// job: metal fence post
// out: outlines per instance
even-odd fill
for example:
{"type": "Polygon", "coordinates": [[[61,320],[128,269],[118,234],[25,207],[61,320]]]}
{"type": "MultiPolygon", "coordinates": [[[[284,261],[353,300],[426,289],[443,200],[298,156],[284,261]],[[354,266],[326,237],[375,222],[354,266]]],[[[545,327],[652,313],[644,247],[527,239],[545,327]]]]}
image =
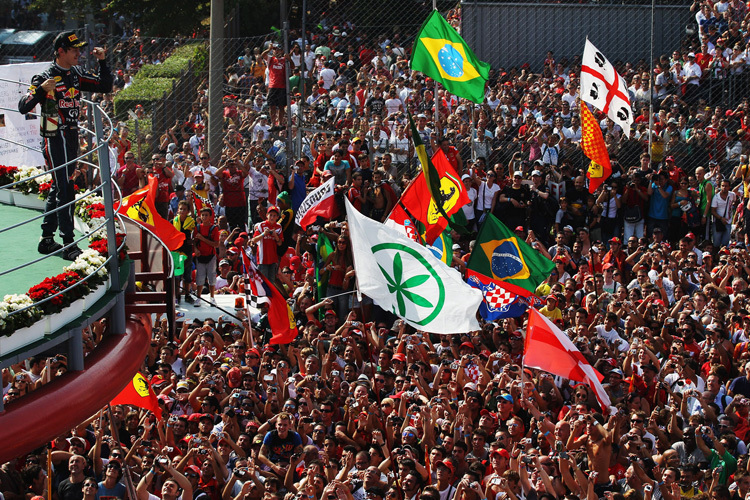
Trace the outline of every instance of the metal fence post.
{"type": "MultiPolygon", "coordinates": [[[[101,108],[94,106],[94,117],[96,140],[98,147],[98,158],[102,183],[102,193],[104,200],[107,234],[107,250],[110,257],[108,265],[111,288],[117,291],[121,290],[119,275],[118,255],[117,246],[113,195],[112,186],[112,176],[110,168],[108,143],[103,141],[104,133],[101,108]]],[[[112,308],[112,317],[113,331],[119,334],[124,334],[126,325],[125,318],[124,301],[120,301],[112,308]]]]}

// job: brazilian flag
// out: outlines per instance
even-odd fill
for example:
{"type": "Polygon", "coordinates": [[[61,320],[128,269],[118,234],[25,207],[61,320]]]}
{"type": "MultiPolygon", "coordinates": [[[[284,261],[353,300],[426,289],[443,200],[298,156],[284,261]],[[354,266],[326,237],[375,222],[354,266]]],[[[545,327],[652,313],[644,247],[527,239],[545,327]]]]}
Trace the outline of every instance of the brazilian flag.
{"type": "Polygon", "coordinates": [[[546,279],[555,266],[552,262],[520,238],[493,215],[489,213],[479,232],[474,248],[468,261],[467,268],[477,273],[496,280],[505,282],[505,288],[515,293],[527,296],[535,291],[536,287],[546,279]]]}
{"type": "Polygon", "coordinates": [[[468,99],[476,103],[483,103],[485,85],[488,79],[490,67],[488,63],[479,60],[455,29],[435,9],[422,26],[413,50],[411,61],[412,69],[421,72],[439,82],[452,94],[468,99]]]}

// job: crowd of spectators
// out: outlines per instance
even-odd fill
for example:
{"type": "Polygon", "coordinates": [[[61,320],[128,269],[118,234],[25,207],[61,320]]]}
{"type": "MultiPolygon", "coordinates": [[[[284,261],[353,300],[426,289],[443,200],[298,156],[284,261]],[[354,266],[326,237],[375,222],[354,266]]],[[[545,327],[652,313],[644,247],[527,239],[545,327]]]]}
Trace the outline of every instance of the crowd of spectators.
{"type": "MultiPolygon", "coordinates": [[[[157,209],[188,236],[182,250],[189,258],[178,298],[207,308],[200,291],[207,285],[208,295],[242,293],[242,252],[246,253],[289,300],[300,334],[288,345],[271,345],[266,303],[256,315],[180,322],[171,338],[167,323],[157,323],[142,371],[158,395],[162,419],[136,407],[116,406],[91,418],[51,443],[57,500],[115,498],[207,500],[503,500],[546,499],[743,500],[750,489],[747,441],[750,437],[750,329],[748,238],[750,110],[745,100],[729,108],[707,101],[707,94],[691,88],[703,39],[659,60],[653,130],[649,130],[646,63],[621,65],[638,116],[629,135],[600,114],[614,175],[592,194],[587,189],[580,139],[579,60],[548,57],[537,73],[528,66],[493,70],[485,101],[477,106],[438,90],[436,123],[434,83],[408,69],[408,51],[395,36],[363,41],[353,25],[329,26],[285,55],[273,44],[248,48],[227,74],[224,147],[219,163],[212,166],[205,139],[206,97],[202,88],[188,117],[163,134],[149,164],[137,165],[131,149],[122,148],[118,181],[125,195],[143,185],[149,173],[160,181],[157,209]],[[463,273],[478,229],[491,212],[556,265],[536,292],[546,302],[542,312],[559,326],[600,374],[613,406],[603,409],[588,386],[523,366],[525,316],[483,323],[480,331],[439,336],[416,330],[354,292],[356,285],[345,217],[299,230],[293,216],[308,191],[333,175],[339,202],[346,196],[363,213],[382,222],[416,171],[406,112],[412,113],[429,152],[442,148],[459,174],[472,202],[461,209],[467,223],[453,232],[452,265],[463,273]],[[286,151],[283,139],[287,111],[297,117],[300,104],[302,116],[320,130],[304,134],[301,151],[286,151]],[[303,78],[310,83],[289,110],[276,74],[286,57],[291,63],[295,95],[303,78]],[[335,245],[315,275],[316,244],[323,234],[335,245]]],[[[1,466],[0,493],[9,500],[45,495],[45,447],[1,466]]],[[[34,358],[3,372],[4,397],[9,404],[65,367],[64,358],[34,358]]],[[[706,18],[740,16],[719,32],[720,23],[705,24],[715,59],[726,57],[711,32],[733,41],[733,22],[745,23],[741,2],[719,2],[707,9],[697,3],[706,18]]],[[[91,349],[102,332],[91,331],[91,349]]]]}

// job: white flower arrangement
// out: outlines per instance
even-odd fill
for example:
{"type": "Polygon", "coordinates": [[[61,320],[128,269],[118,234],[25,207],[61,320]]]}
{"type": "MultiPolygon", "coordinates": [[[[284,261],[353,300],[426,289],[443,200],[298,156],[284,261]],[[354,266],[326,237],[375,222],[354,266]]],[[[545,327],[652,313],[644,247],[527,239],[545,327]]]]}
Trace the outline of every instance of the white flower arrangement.
{"type": "Polygon", "coordinates": [[[29,326],[38,320],[42,314],[40,309],[36,307],[31,307],[22,313],[11,315],[11,313],[34,305],[30,297],[25,294],[14,294],[12,295],[5,295],[2,301],[0,301],[0,334],[12,332],[19,328],[29,326]]]}
{"type": "Polygon", "coordinates": [[[39,186],[44,183],[49,183],[53,180],[51,174],[40,175],[39,177],[34,177],[45,172],[42,168],[34,166],[27,166],[23,165],[18,167],[18,169],[14,176],[14,182],[22,182],[14,187],[15,189],[25,194],[39,194],[39,186]]]}
{"type": "Polygon", "coordinates": [[[65,267],[63,271],[73,271],[87,276],[96,272],[99,277],[105,278],[107,275],[107,269],[104,265],[106,261],[105,257],[95,250],[91,249],[85,249],[71,265],[65,267]],[[96,271],[98,267],[102,268],[96,271]]]}

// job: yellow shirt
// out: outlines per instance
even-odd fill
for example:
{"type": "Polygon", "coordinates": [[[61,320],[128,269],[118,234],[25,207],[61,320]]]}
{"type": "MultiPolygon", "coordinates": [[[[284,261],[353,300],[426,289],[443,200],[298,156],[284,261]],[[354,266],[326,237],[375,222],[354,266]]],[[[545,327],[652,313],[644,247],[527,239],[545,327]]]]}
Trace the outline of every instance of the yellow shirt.
{"type": "Polygon", "coordinates": [[[560,321],[562,320],[562,314],[559,308],[555,307],[550,310],[546,305],[539,310],[540,313],[549,319],[553,322],[560,321]]]}

